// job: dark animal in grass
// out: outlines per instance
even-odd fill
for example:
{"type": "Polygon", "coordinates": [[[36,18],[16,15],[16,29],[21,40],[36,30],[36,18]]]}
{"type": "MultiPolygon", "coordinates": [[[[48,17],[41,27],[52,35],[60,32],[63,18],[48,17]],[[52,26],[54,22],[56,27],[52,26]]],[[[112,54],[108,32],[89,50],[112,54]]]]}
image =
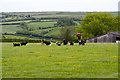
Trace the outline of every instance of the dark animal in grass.
{"type": "Polygon", "coordinates": [[[68,41],[63,40],[63,45],[67,45],[68,43],[68,41]]]}
{"type": "Polygon", "coordinates": [[[14,47],[19,46],[21,46],[21,44],[19,43],[13,43],[13,45],[14,47]]]}
{"type": "Polygon", "coordinates": [[[50,41],[46,41],[42,40],[42,44],[43,43],[47,45],[50,45],[50,47],[53,42],[52,41],[48,42],[50,41]]]}
{"type": "Polygon", "coordinates": [[[69,41],[70,45],[74,45],[74,42],[70,41],[70,43],[69,41]]]}
{"type": "Polygon", "coordinates": [[[61,43],[56,42],[57,47],[58,46],[61,46],[63,44],[61,43]]]}
{"type": "Polygon", "coordinates": [[[78,43],[80,44],[78,45],[85,45],[85,42],[83,41],[78,43]]]}
{"type": "Polygon", "coordinates": [[[24,45],[25,47],[28,42],[22,42],[21,45],[22,47],[24,45]]]}

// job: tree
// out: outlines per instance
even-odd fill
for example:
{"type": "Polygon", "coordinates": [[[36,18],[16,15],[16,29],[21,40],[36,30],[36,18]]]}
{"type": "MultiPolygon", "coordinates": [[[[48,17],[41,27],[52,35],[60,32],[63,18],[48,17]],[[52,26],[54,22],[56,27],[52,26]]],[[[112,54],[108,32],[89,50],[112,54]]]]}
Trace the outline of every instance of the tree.
{"type": "Polygon", "coordinates": [[[118,17],[116,16],[115,18],[112,14],[108,13],[104,12],[106,13],[89,13],[84,17],[86,18],[81,19],[81,26],[77,28],[77,32],[78,31],[82,32],[84,36],[82,37],[86,37],[86,35],[88,39],[89,38],[97,36],[108,33],[109,32],[118,31],[118,25],[119,21],[118,23],[118,17]]]}
{"type": "Polygon", "coordinates": [[[75,31],[75,27],[71,26],[65,26],[66,27],[62,27],[60,30],[60,34],[61,32],[60,37],[60,38],[65,39],[67,41],[71,41],[75,31]]]}
{"type": "Polygon", "coordinates": [[[29,30],[28,23],[24,22],[20,23],[20,26],[17,27],[19,27],[23,29],[23,30],[27,30],[28,31],[29,30]]]}
{"type": "Polygon", "coordinates": [[[59,27],[64,26],[73,26],[77,24],[75,23],[74,23],[73,19],[68,17],[61,17],[63,18],[59,18],[56,24],[53,25],[57,26],[61,26],[59,27]]]}
{"type": "Polygon", "coordinates": [[[61,17],[63,18],[59,18],[56,24],[53,25],[55,26],[62,27],[60,30],[60,35],[59,35],[61,39],[65,39],[67,41],[72,40],[72,35],[74,34],[75,28],[76,27],[72,27],[77,24],[75,23],[74,23],[73,19],[68,17],[61,17]]]}
{"type": "Polygon", "coordinates": [[[25,34],[30,35],[32,33],[29,31],[33,29],[30,28],[29,30],[28,23],[24,22],[20,23],[20,26],[17,27],[23,28],[21,30],[17,30],[16,33],[17,34],[25,34]]]}

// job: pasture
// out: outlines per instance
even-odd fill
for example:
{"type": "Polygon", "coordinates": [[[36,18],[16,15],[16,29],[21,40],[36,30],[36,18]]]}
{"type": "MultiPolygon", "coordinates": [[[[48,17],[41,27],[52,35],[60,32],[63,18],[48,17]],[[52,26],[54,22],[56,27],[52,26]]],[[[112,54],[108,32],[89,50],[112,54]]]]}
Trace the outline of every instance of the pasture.
{"type": "Polygon", "coordinates": [[[14,39],[31,39],[33,38],[29,38],[28,36],[21,35],[23,36],[19,35],[4,35],[5,38],[14,39]]]}
{"type": "Polygon", "coordinates": [[[42,29],[31,31],[33,33],[37,35],[37,34],[42,35],[43,35],[44,32],[48,32],[47,33],[51,30],[51,31],[56,28],[49,28],[47,29],[42,29]]]}
{"type": "Polygon", "coordinates": [[[27,20],[23,21],[17,21],[7,22],[3,22],[0,24],[7,24],[18,23],[26,22],[30,22],[32,20],[27,20]]]}
{"type": "Polygon", "coordinates": [[[118,44],[114,43],[95,43],[97,44],[92,43],[88,43],[84,46],[76,44],[73,46],[68,45],[56,46],[55,43],[50,46],[47,46],[40,43],[28,43],[27,46],[15,47],[13,47],[12,43],[2,43],[2,77],[5,78],[118,78],[118,44]]]}
{"type": "Polygon", "coordinates": [[[47,27],[53,27],[55,23],[58,23],[56,22],[35,22],[28,24],[29,28],[33,28],[38,29],[38,27],[44,28],[47,27]]]}
{"type": "Polygon", "coordinates": [[[20,30],[20,28],[16,27],[20,25],[2,25],[2,33],[7,33],[5,32],[9,33],[13,33],[11,34],[16,33],[17,30],[20,30]]]}
{"type": "Polygon", "coordinates": [[[57,28],[53,28],[55,29],[51,31],[44,35],[46,36],[59,37],[60,33],[60,31],[62,27],[55,27],[57,28]]]}

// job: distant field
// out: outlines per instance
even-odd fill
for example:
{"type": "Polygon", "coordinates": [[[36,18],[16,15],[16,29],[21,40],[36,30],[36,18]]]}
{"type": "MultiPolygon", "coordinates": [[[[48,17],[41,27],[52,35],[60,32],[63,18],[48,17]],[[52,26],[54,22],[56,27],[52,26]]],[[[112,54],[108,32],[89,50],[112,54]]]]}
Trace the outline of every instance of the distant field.
{"type": "MultiPolygon", "coordinates": [[[[85,16],[88,12],[12,12],[8,13],[3,13],[3,15],[0,14],[0,17],[8,15],[7,16],[7,18],[0,19],[1,22],[3,19],[3,22],[1,23],[0,24],[9,24],[11,25],[2,25],[2,33],[6,33],[4,32],[10,33],[14,33],[12,34],[17,33],[15,32],[21,28],[16,27],[20,24],[18,23],[24,22],[28,22],[32,21],[32,20],[26,20],[22,21],[24,19],[34,18],[33,19],[33,20],[34,21],[28,24],[28,26],[31,31],[32,32],[38,35],[39,34],[41,35],[43,31],[45,31],[53,29],[53,28],[48,28],[49,27],[53,27],[55,23],[57,23],[57,20],[58,19],[54,19],[55,17],[59,18],[57,17],[67,17],[65,16],[69,17],[80,18],[84,18],[85,16]],[[45,22],[34,22],[36,20],[34,19],[38,20],[42,17],[43,18],[52,18],[50,19],[44,19],[40,21],[47,21],[45,22]],[[47,22],[48,21],[56,21],[56,22],[47,22]],[[4,22],[5,20],[10,21],[8,22],[4,22]],[[30,17],[25,17],[29,15],[30,15],[30,17]],[[48,29],[40,29],[42,28],[46,28],[48,29]],[[21,20],[21,21],[17,21],[17,20],[21,20]],[[14,20],[16,21],[11,21],[14,20]],[[10,16],[11,15],[13,16],[10,16]],[[24,17],[21,17],[22,16],[24,17]]],[[[54,28],[55,29],[45,34],[45,36],[56,37],[58,37],[60,28],[54,28]]],[[[108,12],[111,13],[114,15],[118,15],[118,12],[108,12]]],[[[74,21],[79,27],[81,24],[79,22],[75,21],[74,21]]]]}
{"type": "Polygon", "coordinates": [[[61,45],[63,46],[57,46],[54,44],[51,46],[47,46],[40,43],[28,43],[27,46],[15,47],[13,47],[12,43],[2,43],[2,78],[118,78],[118,44],[114,43],[88,43],[84,46],[80,46],[77,44],[75,44],[74,46],[66,45],[68,46],[61,45]]]}
{"type": "Polygon", "coordinates": [[[35,34],[44,35],[42,34],[44,31],[48,31],[49,33],[49,30],[53,30],[55,28],[49,28],[47,29],[42,29],[31,31],[31,32],[35,34]]]}
{"type": "Polygon", "coordinates": [[[118,12],[111,12],[114,16],[118,15],[118,12]]]}
{"type": "MultiPolygon", "coordinates": [[[[13,38],[13,39],[26,39],[27,38],[28,39],[28,37],[27,36],[24,36],[22,35],[22,36],[17,36],[17,35],[4,35],[5,36],[5,38],[13,38]]],[[[30,38],[29,39],[30,39],[30,38]]]]}
{"type": "Polygon", "coordinates": [[[31,28],[38,29],[39,27],[43,28],[46,27],[50,27],[54,26],[55,23],[58,23],[56,22],[34,22],[29,24],[28,23],[29,28],[31,28]]]}
{"type": "Polygon", "coordinates": [[[2,17],[1,13],[0,16],[1,17],[2,17]]]}
{"type": "Polygon", "coordinates": [[[30,20],[27,20],[23,21],[17,21],[5,22],[0,23],[1,24],[6,24],[17,23],[28,22],[32,21],[30,20]]]}
{"type": "Polygon", "coordinates": [[[19,25],[2,25],[2,33],[6,33],[4,32],[10,33],[14,33],[21,28],[16,27],[19,25]]]}
{"type": "Polygon", "coordinates": [[[61,27],[59,27],[55,28],[55,29],[51,31],[44,35],[46,36],[59,37],[60,33],[60,31],[61,27]]]}
{"type": "Polygon", "coordinates": [[[78,17],[76,18],[80,17],[84,17],[86,15],[81,15],[79,14],[75,15],[71,14],[73,15],[65,14],[66,15],[62,14],[57,15],[59,14],[55,15],[57,14],[53,15],[42,15],[32,16],[36,18],[49,17],[49,18],[56,17],[78,17]]]}

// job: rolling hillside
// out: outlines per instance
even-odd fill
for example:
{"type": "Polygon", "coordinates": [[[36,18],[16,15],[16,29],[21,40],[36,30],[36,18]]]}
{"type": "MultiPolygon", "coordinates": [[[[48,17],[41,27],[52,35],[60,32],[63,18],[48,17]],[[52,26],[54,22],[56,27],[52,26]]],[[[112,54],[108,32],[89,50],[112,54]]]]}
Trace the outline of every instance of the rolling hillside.
{"type": "MultiPolygon", "coordinates": [[[[45,36],[52,37],[58,37],[60,32],[59,33],[60,27],[56,26],[53,25],[56,23],[57,23],[58,18],[63,17],[69,17],[73,18],[74,22],[79,26],[81,25],[80,22],[81,21],[77,19],[80,18],[80,19],[84,17],[86,17],[84,16],[88,13],[86,12],[13,12],[9,13],[9,12],[7,13],[2,13],[2,15],[0,14],[1,19],[0,20],[1,21],[0,25],[2,25],[2,31],[3,35],[4,33],[8,33],[5,35],[10,34],[16,34],[16,31],[20,30],[22,28],[17,27],[18,25],[19,27],[22,22],[25,22],[29,25],[27,25],[29,28],[31,33],[35,35],[45,36]],[[77,20],[79,21],[76,21],[77,20]]],[[[109,12],[113,14],[113,15],[117,15],[119,13],[115,12],[109,12]]]]}

